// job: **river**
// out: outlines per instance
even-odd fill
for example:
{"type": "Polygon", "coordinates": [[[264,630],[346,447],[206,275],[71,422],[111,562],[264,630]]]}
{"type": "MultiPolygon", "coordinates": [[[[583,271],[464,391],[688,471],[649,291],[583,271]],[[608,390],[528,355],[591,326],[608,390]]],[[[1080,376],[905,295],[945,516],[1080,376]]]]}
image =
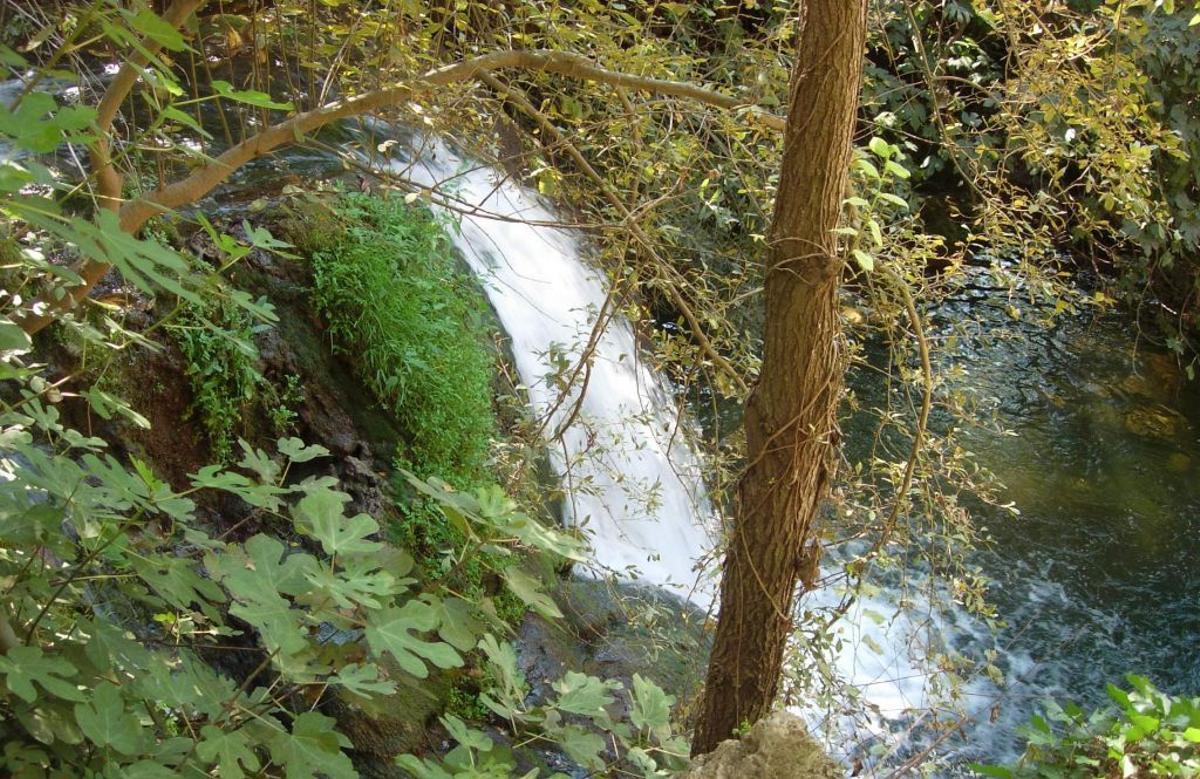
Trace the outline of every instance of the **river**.
{"type": "Polygon", "coordinates": [[[1177,366],[1173,356],[1139,338],[1135,321],[1116,313],[1081,314],[1047,328],[1010,319],[1001,300],[977,294],[939,312],[939,329],[958,334],[958,344],[946,357],[966,372],[960,381],[1010,434],[976,429],[966,437],[980,462],[1006,486],[1002,494],[1022,512],[1018,516],[979,505],[975,512],[995,540],[975,557],[990,581],[989,595],[1005,623],[992,638],[972,632],[955,638],[970,652],[990,646],[1000,651],[1009,670],[1006,686],[988,706],[987,720],[968,727],[951,752],[958,760],[1011,758],[1017,747],[1015,729],[1047,696],[1092,707],[1105,703],[1105,682],[1122,684],[1125,673],[1144,674],[1166,691],[1194,694],[1200,691],[1200,467],[1200,393],[1177,366]]]}

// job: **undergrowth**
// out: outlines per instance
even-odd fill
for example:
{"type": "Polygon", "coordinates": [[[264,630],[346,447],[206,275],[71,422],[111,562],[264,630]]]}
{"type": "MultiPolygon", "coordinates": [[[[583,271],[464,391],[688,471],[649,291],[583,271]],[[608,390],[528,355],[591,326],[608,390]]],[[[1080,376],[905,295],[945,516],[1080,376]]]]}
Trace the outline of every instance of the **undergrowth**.
{"type": "Polygon", "coordinates": [[[258,352],[253,340],[255,326],[245,313],[224,299],[184,306],[167,329],[182,352],[193,393],[192,412],[198,419],[209,441],[213,457],[220,462],[230,461],[234,441],[245,432],[249,410],[258,398],[260,390],[266,381],[257,368],[258,352]]]}
{"type": "MultiPolygon", "coordinates": [[[[489,344],[485,302],[471,277],[460,268],[442,224],[427,210],[400,201],[348,193],[333,203],[332,210],[342,226],[331,235],[327,225],[314,255],[314,305],[327,323],[334,350],[349,358],[370,390],[392,413],[405,431],[405,445],[396,455],[396,467],[424,477],[436,475],[460,489],[471,490],[491,481],[486,468],[489,446],[498,428],[491,400],[495,356],[489,344]]],[[[428,501],[400,483],[402,524],[396,529],[397,541],[414,550],[427,568],[441,567],[440,552],[461,542],[457,532],[428,501]]],[[[473,586],[480,584],[477,570],[459,572],[473,586]]]]}
{"type": "Polygon", "coordinates": [[[1073,704],[1062,706],[1048,701],[1042,714],[1035,715],[1023,732],[1027,740],[1026,752],[1017,763],[1009,766],[977,765],[971,767],[983,775],[1019,779],[1083,779],[1096,776],[1167,776],[1190,777],[1200,775],[1200,697],[1173,696],[1159,690],[1145,677],[1131,674],[1126,678],[1132,689],[1126,690],[1109,683],[1107,690],[1113,705],[1088,712],[1073,704]]]}

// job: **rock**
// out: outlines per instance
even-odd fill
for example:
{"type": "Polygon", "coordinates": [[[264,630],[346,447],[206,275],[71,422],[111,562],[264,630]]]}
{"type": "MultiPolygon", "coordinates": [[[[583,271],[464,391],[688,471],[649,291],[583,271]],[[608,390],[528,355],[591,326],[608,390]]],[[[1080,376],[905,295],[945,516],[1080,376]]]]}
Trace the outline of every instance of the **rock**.
{"type": "Polygon", "coordinates": [[[517,646],[520,669],[532,686],[535,703],[548,695],[550,685],[569,669],[621,681],[628,689],[634,672],[653,681],[679,700],[682,712],[687,712],[703,680],[704,663],[697,660],[708,656],[710,640],[704,615],[673,597],[654,589],[627,584],[619,585],[607,581],[579,579],[559,582],[556,600],[565,617],[551,623],[531,613],[521,625],[517,646]]]}
{"type": "Polygon", "coordinates": [[[1126,430],[1137,435],[1153,438],[1165,439],[1174,437],[1180,429],[1182,420],[1176,412],[1161,406],[1135,408],[1126,413],[1124,417],[1124,426],[1126,430]]]}
{"type": "Polygon", "coordinates": [[[754,725],[750,732],[741,738],[724,741],[712,752],[697,759],[692,768],[683,776],[687,779],[832,779],[845,775],[842,769],[809,737],[802,721],[796,716],[786,712],[778,712],[754,725]]]}
{"type": "Polygon", "coordinates": [[[362,776],[383,779],[401,778],[408,775],[393,764],[397,755],[418,750],[427,745],[431,728],[444,708],[444,703],[449,694],[450,677],[443,673],[434,673],[426,680],[415,679],[397,670],[389,676],[399,687],[394,695],[365,699],[346,694],[327,696],[324,711],[337,719],[339,730],[351,741],[356,767],[362,776]]]}

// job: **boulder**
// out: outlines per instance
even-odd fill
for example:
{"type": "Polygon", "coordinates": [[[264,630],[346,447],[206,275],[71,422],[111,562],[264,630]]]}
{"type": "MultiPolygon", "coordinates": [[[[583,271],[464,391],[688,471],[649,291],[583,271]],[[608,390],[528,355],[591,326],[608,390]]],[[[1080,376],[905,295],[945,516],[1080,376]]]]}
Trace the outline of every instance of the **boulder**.
{"type": "Polygon", "coordinates": [[[808,734],[803,722],[795,715],[785,712],[778,712],[754,725],[749,732],[740,739],[731,739],[723,742],[712,752],[697,759],[690,770],[683,776],[689,779],[831,779],[843,776],[844,772],[837,765],[808,734]]]}

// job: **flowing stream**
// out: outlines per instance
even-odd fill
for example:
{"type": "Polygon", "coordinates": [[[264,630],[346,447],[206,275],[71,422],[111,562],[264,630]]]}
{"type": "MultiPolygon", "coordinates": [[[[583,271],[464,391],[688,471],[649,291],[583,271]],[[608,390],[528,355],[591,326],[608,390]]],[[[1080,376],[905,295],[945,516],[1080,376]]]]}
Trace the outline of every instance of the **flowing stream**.
{"type": "MultiPolygon", "coordinates": [[[[995,634],[962,612],[929,610],[923,620],[940,643],[976,659],[993,650],[1008,678],[1003,687],[978,677],[965,690],[968,717],[959,733],[930,751],[947,775],[962,772],[967,762],[1012,759],[1019,745],[1017,729],[1045,697],[1102,704],[1104,685],[1131,670],[1148,675],[1167,690],[1200,690],[1200,664],[1193,646],[1200,624],[1195,594],[1200,588],[1200,445],[1200,398],[1167,356],[1136,348],[1126,322],[1073,320],[1051,329],[1014,323],[986,293],[969,296],[937,312],[936,325],[958,342],[949,359],[965,373],[960,382],[1007,432],[971,434],[979,462],[996,473],[1023,514],[1018,516],[978,507],[996,542],[975,558],[994,583],[989,591],[1005,623],[995,634]]],[[[550,429],[570,421],[552,458],[568,492],[566,521],[586,528],[594,551],[594,574],[608,572],[657,584],[707,607],[714,591],[694,570],[712,547],[714,518],[700,479],[700,467],[668,386],[641,360],[632,327],[618,316],[596,337],[592,330],[606,306],[606,281],[588,262],[584,245],[535,194],[510,182],[497,170],[467,162],[445,144],[426,140],[421,151],[395,163],[410,179],[452,194],[460,213],[454,241],[480,279],[512,343],[514,359],[535,411],[550,414],[550,429]],[[591,346],[588,377],[561,399],[561,365],[572,365],[591,346]]],[[[892,617],[902,595],[886,591],[858,601],[840,630],[844,645],[832,658],[840,672],[879,712],[864,733],[847,734],[860,752],[873,741],[896,762],[930,745],[916,735],[930,687],[912,616],[892,617]]]]}

